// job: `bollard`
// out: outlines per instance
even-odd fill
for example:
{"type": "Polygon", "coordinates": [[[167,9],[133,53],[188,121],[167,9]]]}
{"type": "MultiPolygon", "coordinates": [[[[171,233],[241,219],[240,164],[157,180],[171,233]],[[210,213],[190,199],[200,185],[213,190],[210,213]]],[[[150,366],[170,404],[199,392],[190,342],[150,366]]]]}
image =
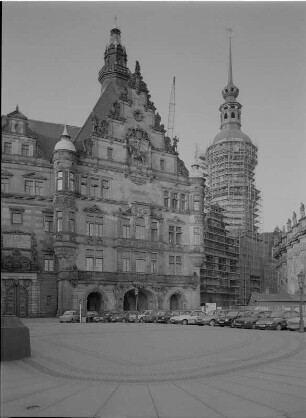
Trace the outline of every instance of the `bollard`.
{"type": "Polygon", "coordinates": [[[31,356],[30,337],[29,330],[22,322],[19,318],[13,315],[1,315],[1,361],[16,360],[31,356]]]}

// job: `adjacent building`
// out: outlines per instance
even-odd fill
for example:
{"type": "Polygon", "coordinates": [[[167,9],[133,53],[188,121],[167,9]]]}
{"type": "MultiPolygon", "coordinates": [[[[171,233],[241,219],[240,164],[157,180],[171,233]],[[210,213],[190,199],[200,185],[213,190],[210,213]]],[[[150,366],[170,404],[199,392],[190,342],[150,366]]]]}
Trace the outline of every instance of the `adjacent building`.
{"type": "Polygon", "coordinates": [[[18,108],[2,118],[2,156],[1,179],[2,213],[1,303],[3,312],[23,316],[50,316],[81,307],[84,313],[88,310],[112,310],[157,309],[179,309],[200,307],[200,267],[204,260],[203,217],[204,205],[204,178],[195,164],[190,174],[178,154],[176,137],[172,140],[168,137],[141,73],[138,61],[133,72],[127,67],[127,54],[118,28],[113,28],[104,55],[104,64],[98,76],[102,91],[82,127],[66,126],[28,119],[18,108]]]}

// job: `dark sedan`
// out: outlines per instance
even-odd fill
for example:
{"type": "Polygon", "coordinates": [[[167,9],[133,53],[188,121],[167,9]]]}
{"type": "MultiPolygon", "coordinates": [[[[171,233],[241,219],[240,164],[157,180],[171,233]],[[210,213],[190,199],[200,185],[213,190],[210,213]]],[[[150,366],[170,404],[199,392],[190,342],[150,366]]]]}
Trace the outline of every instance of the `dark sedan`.
{"type": "Polygon", "coordinates": [[[127,312],[113,312],[111,315],[111,322],[122,322],[124,323],[129,321],[129,313],[127,312]]]}
{"type": "Polygon", "coordinates": [[[231,310],[223,317],[218,318],[217,323],[220,327],[229,326],[233,327],[233,321],[238,318],[243,317],[244,317],[250,314],[250,311],[239,311],[231,310]]]}
{"type": "Polygon", "coordinates": [[[152,312],[152,313],[144,315],[142,318],[143,322],[146,323],[157,323],[157,319],[158,317],[160,312],[152,312]]]}
{"type": "Polygon", "coordinates": [[[233,327],[238,328],[251,329],[255,329],[255,325],[258,320],[268,317],[270,315],[271,311],[254,311],[245,317],[241,317],[237,318],[233,321],[233,327]]]}
{"type": "Polygon", "coordinates": [[[174,314],[170,311],[162,311],[158,313],[157,318],[157,322],[160,323],[165,323],[169,324],[170,323],[170,319],[173,315],[174,314]]]}

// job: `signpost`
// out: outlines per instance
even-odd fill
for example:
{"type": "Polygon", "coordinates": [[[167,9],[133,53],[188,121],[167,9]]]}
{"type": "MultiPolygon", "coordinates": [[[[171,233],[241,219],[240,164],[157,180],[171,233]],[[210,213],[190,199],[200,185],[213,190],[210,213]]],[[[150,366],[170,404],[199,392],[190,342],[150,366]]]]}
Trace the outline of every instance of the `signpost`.
{"type": "Polygon", "coordinates": [[[82,320],[82,301],[80,298],[79,303],[79,321],[81,324],[82,320]]]}

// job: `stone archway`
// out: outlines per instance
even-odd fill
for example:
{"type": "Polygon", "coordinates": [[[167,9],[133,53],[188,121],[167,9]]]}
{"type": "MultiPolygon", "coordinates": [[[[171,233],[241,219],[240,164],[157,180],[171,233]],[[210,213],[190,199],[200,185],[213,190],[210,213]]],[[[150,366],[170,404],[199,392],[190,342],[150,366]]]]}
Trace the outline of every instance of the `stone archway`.
{"type": "Polygon", "coordinates": [[[184,293],[181,289],[172,289],[166,296],[164,304],[165,309],[167,309],[171,311],[175,311],[179,310],[181,311],[186,309],[187,302],[186,297],[184,293]]]}
{"type": "MultiPolygon", "coordinates": [[[[139,290],[137,297],[137,311],[152,310],[156,309],[157,303],[154,293],[147,289],[143,288],[139,290]]],[[[135,289],[131,289],[125,293],[123,303],[123,311],[136,311],[136,302],[135,289]]]]}
{"type": "Polygon", "coordinates": [[[104,299],[101,293],[96,291],[93,291],[87,295],[87,299],[86,304],[87,311],[96,311],[99,313],[101,313],[104,309],[104,299]]]}

